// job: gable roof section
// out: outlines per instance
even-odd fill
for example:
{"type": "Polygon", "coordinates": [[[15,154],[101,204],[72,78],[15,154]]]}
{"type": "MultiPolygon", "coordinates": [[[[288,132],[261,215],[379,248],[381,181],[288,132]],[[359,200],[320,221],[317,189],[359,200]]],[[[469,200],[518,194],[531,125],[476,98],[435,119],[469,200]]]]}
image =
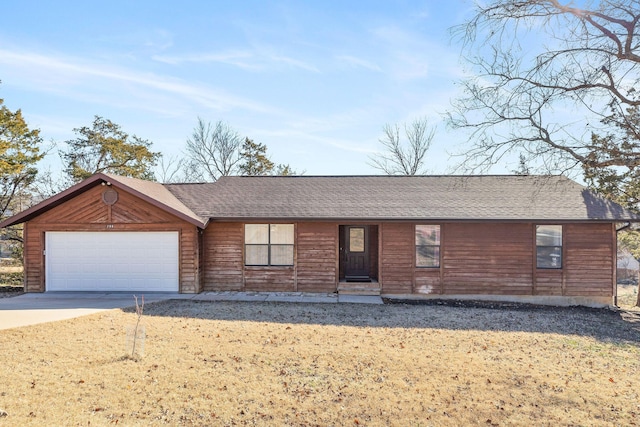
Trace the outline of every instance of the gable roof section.
{"type": "Polygon", "coordinates": [[[585,221],[640,221],[640,216],[615,203],[600,197],[566,177],[556,176],[344,176],[327,177],[298,176],[294,177],[223,177],[215,183],[193,184],[166,184],[166,188],[200,217],[215,220],[281,219],[320,220],[477,220],[585,221]]]}
{"type": "Polygon", "coordinates": [[[114,187],[124,190],[157,207],[201,228],[206,227],[207,221],[202,219],[186,206],[161,184],[149,181],[102,173],[98,173],[54,196],[26,210],[11,217],[0,223],[0,227],[6,227],[27,221],[69,200],[91,188],[104,183],[108,183],[114,187]]]}

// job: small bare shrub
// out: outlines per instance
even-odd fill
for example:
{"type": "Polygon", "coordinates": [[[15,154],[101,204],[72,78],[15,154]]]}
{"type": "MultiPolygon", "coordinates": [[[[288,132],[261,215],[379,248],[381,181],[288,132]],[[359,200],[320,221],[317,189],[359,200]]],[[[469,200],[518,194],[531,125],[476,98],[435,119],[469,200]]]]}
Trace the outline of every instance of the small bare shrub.
{"type": "Polygon", "coordinates": [[[146,335],[144,325],[139,325],[144,311],[144,295],[142,295],[140,303],[139,303],[137,295],[134,296],[136,311],[136,324],[127,328],[127,348],[131,348],[131,358],[135,358],[136,352],[142,357],[144,353],[144,342],[146,335]]]}

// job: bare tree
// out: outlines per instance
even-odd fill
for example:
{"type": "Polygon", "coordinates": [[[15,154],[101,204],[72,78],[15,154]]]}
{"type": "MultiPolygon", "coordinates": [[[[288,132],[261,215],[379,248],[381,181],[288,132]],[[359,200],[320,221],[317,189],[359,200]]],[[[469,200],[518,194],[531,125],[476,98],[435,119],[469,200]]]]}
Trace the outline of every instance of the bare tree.
{"type": "Polygon", "coordinates": [[[472,145],[461,154],[467,169],[486,169],[504,159],[507,155],[521,153],[547,170],[564,171],[571,169],[616,167],[633,168],[640,166],[640,139],[631,144],[615,138],[607,147],[592,143],[592,133],[598,133],[615,126],[611,121],[626,122],[629,108],[640,106],[640,92],[636,90],[640,79],[639,25],[640,17],[640,3],[636,0],[605,0],[579,7],[584,3],[562,2],[556,0],[494,0],[487,4],[477,3],[475,16],[453,31],[463,42],[463,56],[471,66],[474,76],[462,83],[466,94],[456,101],[449,115],[450,122],[454,127],[470,129],[472,145]]]}
{"type": "Polygon", "coordinates": [[[159,158],[155,174],[155,175],[159,183],[171,183],[192,182],[189,178],[189,169],[187,166],[187,161],[185,158],[174,155],[167,157],[163,155],[159,158]]]}
{"type": "Polygon", "coordinates": [[[45,168],[41,168],[36,179],[32,185],[32,203],[36,204],[61,192],[68,188],[74,184],[73,180],[68,175],[53,171],[50,166],[45,168]]]}
{"type": "Polygon", "coordinates": [[[215,181],[222,176],[230,175],[236,172],[240,159],[239,148],[243,141],[242,137],[226,123],[219,121],[212,126],[210,122],[205,123],[203,119],[198,118],[198,123],[193,132],[192,137],[187,140],[186,148],[188,159],[188,167],[198,180],[215,181]]]}
{"type": "Polygon", "coordinates": [[[431,144],[435,133],[435,129],[429,129],[427,118],[418,118],[408,125],[406,123],[403,125],[406,142],[402,141],[400,127],[398,124],[392,125],[386,124],[383,128],[384,137],[379,140],[384,149],[384,152],[371,156],[369,164],[373,167],[382,171],[388,175],[416,175],[424,172],[424,167],[425,155],[431,144]]]}

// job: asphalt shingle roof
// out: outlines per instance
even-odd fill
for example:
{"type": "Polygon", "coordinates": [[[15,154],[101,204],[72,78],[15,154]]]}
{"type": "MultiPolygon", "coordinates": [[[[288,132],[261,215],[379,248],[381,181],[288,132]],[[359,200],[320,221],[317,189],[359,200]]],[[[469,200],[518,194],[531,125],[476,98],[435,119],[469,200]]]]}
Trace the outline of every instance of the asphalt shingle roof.
{"type": "Polygon", "coordinates": [[[159,183],[150,181],[104,173],[103,175],[111,180],[110,181],[119,183],[124,186],[159,203],[164,207],[169,209],[195,222],[206,223],[204,219],[195,214],[189,207],[184,205],[167,187],[159,183]]]}
{"type": "Polygon", "coordinates": [[[546,221],[567,220],[638,221],[640,217],[617,204],[600,197],[566,177],[558,176],[341,176],[334,177],[299,176],[295,177],[223,177],[215,183],[193,184],[165,184],[166,188],[199,217],[215,220],[236,219],[286,219],[421,220],[529,220],[546,221]]]}

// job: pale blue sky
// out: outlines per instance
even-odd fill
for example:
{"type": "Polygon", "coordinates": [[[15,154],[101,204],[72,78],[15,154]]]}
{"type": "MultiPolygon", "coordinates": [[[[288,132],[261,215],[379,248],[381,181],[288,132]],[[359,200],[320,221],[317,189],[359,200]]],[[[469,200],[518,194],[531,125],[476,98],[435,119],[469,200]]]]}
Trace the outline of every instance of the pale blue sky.
{"type": "MultiPolygon", "coordinates": [[[[471,3],[463,1],[192,1],[17,1],[4,3],[0,23],[0,96],[11,110],[21,108],[30,125],[41,129],[44,139],[60,142],[73,137],[73,128],[89,125],[96,114],[120,124],[124,130],[153,142],[153,148],[167,156],[180,154],[199,117],[210,121],[225,120],[242,135],[268,146],[271,159],[312,175],[380,173],[367,164],[369,155],[379,149],[382,125],[427,116],[438,129],[427,165],[431,173],[446,173],[455,162],[446,153],[463,144],[466,136],[446,129],[441,117],[456,93],[455,81],[463,75],[458,46],[450,42],[448,29],[469,16],[471,3]]],[[[47,163],[58,165],[57,154],[53,153],[47,163]]]]}

